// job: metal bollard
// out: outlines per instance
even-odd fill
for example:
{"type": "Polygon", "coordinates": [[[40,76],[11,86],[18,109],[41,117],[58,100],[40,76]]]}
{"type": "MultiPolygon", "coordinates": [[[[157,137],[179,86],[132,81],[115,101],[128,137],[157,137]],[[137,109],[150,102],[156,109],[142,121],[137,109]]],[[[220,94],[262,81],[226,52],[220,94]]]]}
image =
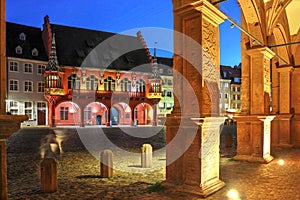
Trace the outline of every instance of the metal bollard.
{"type": "Polygon", "coordinates": [[[41,191],[45,193],[49,193],[56,192],[58,187],[57,170],[57,162],[52,158],[45,158],[41,163],[41,191]]]}
{"type": "Polygon", "coordinates": [[[100,155],[100,174],[102,178],[111,178],[113,175],[113,154],[111,150],[104,150],[100,155]]]}
{"type": "Polygon", "coordinates": [[[143,144],[142,148],[141,149],[141,164],[142,168],[151,168],[152,166],[152,146],[149,144],[143,144]]]}

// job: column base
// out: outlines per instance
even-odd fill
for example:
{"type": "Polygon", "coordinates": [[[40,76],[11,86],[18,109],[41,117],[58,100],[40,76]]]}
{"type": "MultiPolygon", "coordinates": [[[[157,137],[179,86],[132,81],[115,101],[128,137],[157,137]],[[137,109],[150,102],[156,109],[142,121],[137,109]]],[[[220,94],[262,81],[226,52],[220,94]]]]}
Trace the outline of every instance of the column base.
{"type": "Polygon", "coordinates": [[[259,156],[243,155],[236,155],[234,158],[234,160],[239,161],[255,162],[262,163],[266,163],[264,164],[271,162],[274,158],[270,155],[261,157],[259,156]]]}
{"type": "Polygon", "coordinates": [[[271,122],[274,118],[274,116],[263,116],[253,115],[251,116],[238,116],[234,118],[237,120],[237,154],[234,158],[234,160],[263,163],[267,163],[271,162],[274,158],[270,155],[271,153],[271,122]]]}
{"type": "Polygon", "coordinates": [[[173,183],[166,181],[162,183],[162,186],[167,188],[167,189],[169,188],[178,192],[181,192],[195,195],[204,198],[202,197],[206,197],[218,191],[224,187],[225,185],[225,183],[218,179],[206,186],[203,187],[195,185],[188,185],[186,184],[182,185],[178,185],[175,183],[173,183]]]}

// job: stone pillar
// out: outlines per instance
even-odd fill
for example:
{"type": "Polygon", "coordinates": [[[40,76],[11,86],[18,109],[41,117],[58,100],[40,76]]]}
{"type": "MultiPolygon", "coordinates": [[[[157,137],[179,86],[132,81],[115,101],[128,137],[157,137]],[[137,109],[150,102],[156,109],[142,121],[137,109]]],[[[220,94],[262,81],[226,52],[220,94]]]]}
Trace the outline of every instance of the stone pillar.
{"type": "Polygon", "coordinates": [[[85,108],[82,104],[80,107],[81,114],[80,112],[80,127],[85,127],[84,116],[84,110],[85,108]]]}
{"type": "Polygon", "coordinates": [[[6,97],[6,86],[7,82],[6,71],[6,1],[4,0],[0,0],[0,115],[4,115],[6,112],[6,105],[5,101],[6,97]]]}
{"type": "Polygon", "coordinates": [[[153,112],[153,120],[152,124],[153,126],[157,126],[157,105],[156,104],[152,106],[153,112]]]}
{"type": "Polygon", "coordinates": [[[49,122],[49,126],[51,127],[55,127],[55,106],[53,102],[49,102],[48,105],[49,105],[48,110],[49,122]]]}
{"type": "Polygon", "coordinates": [[[291,146],[291,119],[292,115],[291,110],[291,74],[294,69],[292,66],[284,67],[280,67],[280,66],[276,69],[279,74],[279,113],[276,117],[276,120],[273,126],[273,128],[278,131],[276,131],[276,139],[275,137],[271,138],[273,139],[273,144],[281,146],[291,146]]]}
{"type": "Polygon", "coordinates": [[[0,191],[0,199],[2,200],[6,200],[8,199],[7,190],[7,170],[6,149],[6,141],[9,136],[15,132],[19,130],[21,122],[24,121],[28,120],[28,116],[26,115],[19,115],[21,116],[13,115],[0,115],[0,156],[1,154],[0,163],[0,191]]]}
{"type": "Polygon", "coordinates": [[[45,158],[41,163],[41,191],[45,193],[49,193],[56,192],[58,188],[58,184],[57,167],[57,162],[52,158],[45,158]]]}
{"type": "Polygon", "coordinates": [[[100,173],[102,178],[111,178],[113,175],[113,154],[111,150],[104,150],[100,155],[100,173]]]}
{"type": "Polygon", "coordinates": [[[141,167],[144,168],[151,168],[152,166],[152,146],[149,144],[143,144],[143,145],[141,149],[141,167]]]}
{"type": "Polygon", "coordinates": [[[249,115],[241,115],[234,118],[237,120],[237,156],[235,156],[235,160],[244,160],[256,162],[262,162],[264,163],[269,162],[273,159],[270,155],[264,154],[270,146],[270,140],[269,138],[271,134],[270,121],[272,121],[274,117],[270,117],[270,97],[271,93],[270,72],[270,59],[275,55],[268,47],[262,47],[258,48],[253,48],[246,51],[249,56],[249,82],[245,82],[242,75],[243,80],[242,84],[248,85],[249,89],[249,115]]]}
{"type": "Polygon", "coordinates": [[[8,199],[7,192],[7,173],[6,152],[6,139],[2,139],[1,141],[0,139],[0,143],[1,163],[1,175],[0,179],[1,195],[1,199],[8,199]]]}
{"type": "Polygon", "coordinates": [[[111,122],[111,107],[110,107],[108,108],[107,109],[107,124],[105,125],[110,126],[112,125],[111,122]]]}
{"type": "Polygon", "coordinates": [[[206,0],[193,1],[179,0],[173,1],[174,9],[174,63],[173,67],[174,71],[174,108],[172,114],[168,115],[166,123],[167,160],[166,179],[163,185],[167,187],[171,187],[184,192],[196,194],[202,197],[208,196],[223,187],[226,184],[219,180],[219,130],[220,124],[224,122],[224,118],[219,118],[219,31],[218,26],[227,17],[214,6],[206,0]]]}

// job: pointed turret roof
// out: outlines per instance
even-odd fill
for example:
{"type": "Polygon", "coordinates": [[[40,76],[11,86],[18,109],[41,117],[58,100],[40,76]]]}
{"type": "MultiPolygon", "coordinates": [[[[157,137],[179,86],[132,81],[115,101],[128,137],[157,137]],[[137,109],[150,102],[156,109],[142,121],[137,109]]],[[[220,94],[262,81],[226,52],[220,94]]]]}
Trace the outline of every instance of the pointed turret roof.
{"type": "Polygon", "coordinates": [[[55,34],[53,34],[52,43],[51,51],[50,53],[50,57],[46,68],[45,71],[62,71],[59,66],[58,63],[56,49],[55,34]]]}

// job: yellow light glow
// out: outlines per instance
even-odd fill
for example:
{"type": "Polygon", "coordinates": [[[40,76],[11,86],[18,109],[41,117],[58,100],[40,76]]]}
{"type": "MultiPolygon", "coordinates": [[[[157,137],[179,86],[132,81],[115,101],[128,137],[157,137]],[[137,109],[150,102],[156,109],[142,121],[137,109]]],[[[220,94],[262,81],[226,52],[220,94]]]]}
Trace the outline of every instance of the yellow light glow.
{"type": "Polygon", "coordinates": [[[284,160],[280,159],[279,161],[278,159],[278,164],[281,165],[281,166],[285,164],[284,160]]]}
{"type": "Polygon", "coordinates": [[[239,196],[238,191],[234,189],[232,189],[228,191],[227,196],[229,199],[236,200],[240,199],[239,196]]]}

